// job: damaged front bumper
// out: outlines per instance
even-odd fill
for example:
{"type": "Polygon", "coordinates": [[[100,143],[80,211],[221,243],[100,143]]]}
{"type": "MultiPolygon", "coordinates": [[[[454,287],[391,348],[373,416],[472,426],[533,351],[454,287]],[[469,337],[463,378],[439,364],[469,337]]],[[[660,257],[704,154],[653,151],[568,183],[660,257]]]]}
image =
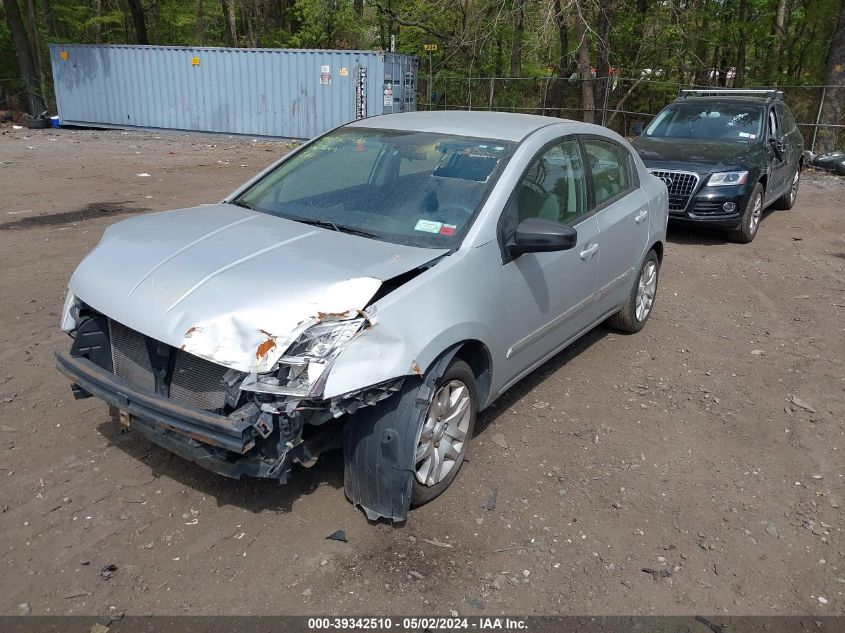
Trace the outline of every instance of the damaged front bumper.
{"type": "MultiPolygon", "coordinates": [[[[118,412],[118,421],[137,430],[150,440],[186,459],[224,476],[237,479],[244,475],[262,478],[274,478],[284,482],[294,460],[310,465],[321,451],[330,447],[331,442],[321,435],[293,446],[289,444],[281,449],[264,446],[262,452],[257,445],[264,440],[255,427],[255,420],[238,412],[226,416],[193,407],[138,388],[131,383],[84,357],[57,352],[55,356],[58,370],[72,381],[74,394],[78,398],[92,396],[102,399],[118,412]]],[[[335,428],[333,435],[339,435],[335,428]]]]}
{"type": "Polygon", "coordinates": [[[289,400],[283,410],[249,403],[225,415],[198,408],[143,389],[83,356],[58,352],[55,356],[58,370],[72,382],[72,389],[76,398],[96,397],[109,404],[116,421],[137,431],[156,444],[217,474],[236,479],[244,476],[275,479],[284,484],[294,463],[312,466],[323,451],[341,447],[342,435],[337,418],[345,417],[363,407],[369,407],[397,392],[402,387],[404,377],[326,401],[312,402],[289,400]],[[268,408],[276,411],[273,415],[266,412],[268,408]],[[306,425],[311,432],[303,433],[306,425]]]}

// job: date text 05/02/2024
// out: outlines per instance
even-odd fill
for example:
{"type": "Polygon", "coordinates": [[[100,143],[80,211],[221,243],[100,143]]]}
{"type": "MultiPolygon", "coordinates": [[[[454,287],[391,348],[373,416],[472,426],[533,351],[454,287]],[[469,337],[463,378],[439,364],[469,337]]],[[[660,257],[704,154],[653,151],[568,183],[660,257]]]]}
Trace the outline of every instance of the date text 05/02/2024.
{"type": "Polygon", "coordinates": [[[525,620],[517,618],[501,617],[478,617],[474,618],[458,617],[406,617],[393,619],[389,617],[316,617],[309,618],[307,624],[309,629],[314,630],[392,630],[409,631],[426,630],[430,631],[483,630],[527,630],[527,624],[525,620]]]}

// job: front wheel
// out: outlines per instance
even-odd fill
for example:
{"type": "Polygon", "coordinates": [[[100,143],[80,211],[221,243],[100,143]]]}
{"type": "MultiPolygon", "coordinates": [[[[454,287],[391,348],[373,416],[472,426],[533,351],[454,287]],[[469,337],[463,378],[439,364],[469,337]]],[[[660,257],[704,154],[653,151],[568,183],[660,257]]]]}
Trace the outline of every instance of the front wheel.
{"type": "Polygon", "coordinates": [[[474,428],[477,406],[477,392],[474,375],[470,367],[461,359],[454,359],[436,384],[435,392],[422,423],[416,433],[414,464],[414,478],[410,504],[417,506],[428,502],[441,494],[455,478],[466,456],[474,428]]]}
{"type": "Polygon", "coordinates": [[[655,250],[650,250],[640,268],[636,282],[633,286],[630,295],[619,311],[608,319],[607,324],[611,327],[620,331],[630,333],[635,333],[641,330],[650,316],[656,295],[659,275],[660,262],[655,250]]]}
{"type": "Polygon", "coordinates": [[[750,243],[756,235],[762,217],[763,209],[763,199],[764,189],[759,182],[755,187],[748,201],[739,226],[735,229],[728,231],[729,240],[739,243],[750,243]]]}

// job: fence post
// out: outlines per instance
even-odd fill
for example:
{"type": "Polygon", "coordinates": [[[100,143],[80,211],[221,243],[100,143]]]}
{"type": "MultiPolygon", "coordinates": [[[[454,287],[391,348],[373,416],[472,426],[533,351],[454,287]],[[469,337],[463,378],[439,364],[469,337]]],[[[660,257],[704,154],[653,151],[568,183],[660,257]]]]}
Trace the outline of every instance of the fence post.
{"type": "Polygon", "coordinates": [[[493,110],[494,86],[495,78],[491,76],[489,85],[488,108],[489,111],[493,110]]]}
{"type": "Polygon", "coordinates": [[[602,110],[601,125],[605,127],[607,109],[609,96],[610,86],[609,78],[610,78],[609,74],[604,78],[606,85],[605,84],[603,104],[602,110]]]}
{"type": "Polygon", "coordinates": [[[822,86],[822,94],[819,107],[816,118],[811,146],[811,153],[814,153],[814,149],[816,140],[817,133],[821,115],[826,93],[826,86],[822,86]]]}
{"type": "Polygon", "coordinates": [[[468,110],[471,111],[472,109],[472,88],[471,84],[472,78],[468,76],[468,110]]]}
{"type": "Polygon", "coordinates": [[[546,76],[546,80],[544,90],[544,94],[542,112],[543,117],[546,115],[547,101],[547,97],[551,78],[546,76]]]}

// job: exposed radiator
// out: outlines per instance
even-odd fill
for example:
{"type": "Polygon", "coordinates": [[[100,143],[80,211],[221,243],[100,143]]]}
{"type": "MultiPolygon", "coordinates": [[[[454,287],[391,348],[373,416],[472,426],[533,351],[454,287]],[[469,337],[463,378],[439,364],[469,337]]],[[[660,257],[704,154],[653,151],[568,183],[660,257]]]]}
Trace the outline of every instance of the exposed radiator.
{"type": "MultiPolygon", "coordinates": [[[[228,368],[171,347],[170,354],[176,354],[169,389],[171,399],[203,409],[214,410],[224,408],[226,401],[226,392],[223,377],[228,368]]],[[[115,321],[109,320],[114,373],[146,391],[155,392],[155,382],[152,363],[150,359],[150,347],[154,352],[160,344],[150,339],[152,345],[147,346],[147,337],[115,321]]]]}

